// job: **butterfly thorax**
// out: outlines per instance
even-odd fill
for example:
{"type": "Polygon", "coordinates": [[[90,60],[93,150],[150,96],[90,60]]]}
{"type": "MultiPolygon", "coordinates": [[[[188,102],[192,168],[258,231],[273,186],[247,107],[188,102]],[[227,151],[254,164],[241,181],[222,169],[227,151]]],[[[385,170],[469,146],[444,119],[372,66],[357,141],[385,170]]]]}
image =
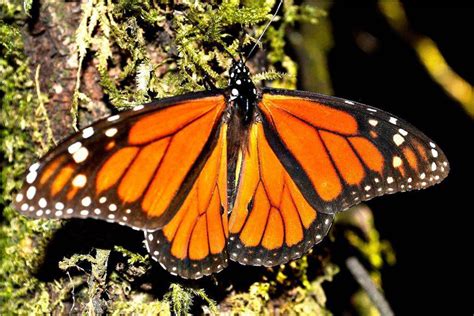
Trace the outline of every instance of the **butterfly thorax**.
{"type": "Polygon", "coordinates": [[[240,121],[241,125],[246,130],[253,121],[258,99],[257,89],[250,78],[249,71],[248,69],[242,61],[235,61],[229,72],[230,77],[228,90],[229,92],[229,101],[234,113],[236,113],[240,121]]]}

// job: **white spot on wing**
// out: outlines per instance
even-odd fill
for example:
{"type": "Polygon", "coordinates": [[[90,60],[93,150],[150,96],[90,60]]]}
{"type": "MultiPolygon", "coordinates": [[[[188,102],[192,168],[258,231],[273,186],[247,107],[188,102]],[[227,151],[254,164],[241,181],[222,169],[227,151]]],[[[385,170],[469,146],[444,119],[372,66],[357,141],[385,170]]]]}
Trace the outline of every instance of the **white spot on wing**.
{"type": "Polygon", "coordinates": [[[435,162],[432,162],[431,166],[431,170],[434,171],[436,171],[437,167],[437,166],[435,162]]]}
{"type": "Polygon", "coordinates": [[[85,186],[87,182],[87,180],[86,176],[82,174],[79,174],[75,176],[72,182],[72,184],[74,187],[81,188],[85,186]]]}
{"type": "Polygon", "coordinates": [[[62,210],[64,208],[64,204],[60,202],[58,202],[55,204],[55,208],[58,210],[62,210]]]}
{"type": "Polygon", "coordinates": [[[23,199],[23,194],[19,193],[20,194],[17,194],[15,199],[17,203],[18,202],[21,202],[23,199]]]}
{"type": "Polygon", "coordinates": [[[431,149],[432,156],[435,158],[439,157],[438,156],[438,151],[435,149],[431,149]]]}
{"type": "Polygon", "coordinates": [[[387,183],[390,184],[394,182],[394,181],[393,177],[387,177],[387,183]]]}
{"type": "Polygon", "coordinates": [[[354,102],[348,100],[344,100],[344,102],[350,105],[354,105],[354,102]]]}
{"type": "Polygon", "coordinates": [[[394,143],[398,146],[399,146],[406,140],[399,134],[395,134],[393,137],[393,139],[394,143]]]}
{"type": "Polygon", "coordinates": [[[29,187],[26,193],[26,197],[30,200],[33,199],[36,193],[36,187],[32,186],[30,187],[29,187]]]}
{"type": "Polygon", "coordinates": [[[41,208],[45,208],[47,206],[47,202],[45,198],[41,198],[38,202],[38,204],[41,208]]]}
{"type": "Polygon", "coordinates": [[[117,114],[118,115],[109,116],[111,117],[107,118],[107,121],[111,122],[114,121],[118,120],[120,116],[117,114]]]}
{"type": "Polygon", "coordinates": [[[77,152],[82,146],[82,143],[80,142],[76,142],[72,144],[68,147],[68,150],[69,154],[73,154],[77,152]]]}
{"type": "Polygon", "coordinates": [[[29,171],[32,172],[36,172],[38,169],[40,165],[37,161],[36,163],[32,164],[29,168],[29,171]]]}
{"type": "Polygon", "coordinates": [[[89,213],[89,211],[84,209],[85,210],[81,210],[80,213],[81,216],[87,216],[89,213]]]}
{"type": "Polygon", "coordinates": [[[393,117],[390,117],[389,122],[395,125],[397,124],[397,119],[393,117]]]}
{"type": "Polygon", "coordinates": [[[113,212],[117,210],[117,206],[114,204],[110,204],[109,206],[109,210],[113,212]]]}
{"type": "Polygon", "coordinates": [[[94,134],[94,131],[93,127],[88,127],[82,131],[82,136],[85,140],[86,139],[90,137],[94,134]]]}
{"type": "Polygon", "coordinates": [[[90,197],[88,196],[84,197],[81,201],[81,204],[86,207],[88,207],[91,203],[92,201],[90,197]]]}
{"type": "Polygon", "coordinates": [[[106,130],[105,135],[108,137],[113,137],[117,132],[118,131],[117,128],[110,128],[106,130]]]}
{"type": "Polygon", "coordinates": [[[89,154],[89,152],[86,147],[81,147],[80,149],[76,151],[73,155],[73,158],[76,163],[80,163],[85,161],[87,158],[89,154]]]}
{"type": "Polygon", "coordinates": [[[402,159],[400,157],[396,156],[394,156],[393,159],[392,163],[394,168],[400,167],[402,164],[402,159]]]}
{"type": "Polygon", "coordinates": [[[373,119],[369,119],[368,122],[369,124],[375,127],[376,125],[377,127],[378,121],[373,119]]]}
{"type": "Polygon", "coordinates": [[[408,134],[408,132],[403,129],[400,128],[399,131],[399,133],[403,135],[403,136],[407,136],[408,134]]]}
{"type": "Polygon", "coordinates": [[[377,112],[377,110],[372,108],[367,108],[368,111],[373,112],[377,112]]]}
{"type": "Polygon", "coordinates": [[[138,111],[144,108],[144,105],[137,105],[139,106],[135,106],[133,109],[133,111],[138,111]]]}
{"type": "Polygon", "coordinates": [[[436,145],[432,142],[429,143],[432,148],[436,148],[436,145]]]}
{"type": "Polygon", "coordinates": [[[37,172],[36,171],[32,171],[31,173],[30,171],[26,177],[26,182],[30,184],[34,182],[37,176],[37,172]]]}

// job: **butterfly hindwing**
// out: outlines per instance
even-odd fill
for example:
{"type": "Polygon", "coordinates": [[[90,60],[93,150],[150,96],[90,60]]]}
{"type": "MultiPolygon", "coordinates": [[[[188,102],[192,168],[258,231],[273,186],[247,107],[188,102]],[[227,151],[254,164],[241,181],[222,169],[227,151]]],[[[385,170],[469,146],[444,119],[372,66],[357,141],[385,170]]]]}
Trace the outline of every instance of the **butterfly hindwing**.
{"type": "Polygon", "coordinates": [[[284,263],[301,256],[306,252],[316,243],[322,240],[327,233],[333,221],[333,214],[325,214],[312,207],[306,200],[290,175],[286,170],[269,144],[264,132],[262,122],[252,125],[248,135],[248,145],[243,155],[237,194],[229,222],[230,235],[229,239],[228,252],[231,259],[243,264],[272,266],[284,263]]]}
{"type": "Polygon", "coordinates": [[[297,183],[307,199],[315,208],[329,214],[344,210],[363,201],[384,194],[423,188],[442,181],[448,175],[449,167],[445,155],[436,145],[416,128],[384,111],[354,102],[307,92],[268,89],[264,91],[259,107],[266,134],[280,159],[297,183]]]}
{"type": "Polygon", "coordinates": [[[209,158],[199,174],[192,188],[187,195],[183,204],[171,221],[160,230],[145,232],[145,240],[148,250],[153,258],[159,262],[163,267],[173,274],[177,274],[182,277],[194,279],[220,271],[227,266],[227,256],[226,247],[228,235],[227,204],[227,170],[226,127],[225,123],[221,128],[219,139],[209,158]]]}
{"type": "Polygon", "coordinates": [[[87,217],[122,223],[136,228],[147,229],[158,229],[170,221],[179,208],[216,143],[220,121],[225,105],[224,95],[206,92],[165,99],[121,113],[99,121],[75,134],[29,168],[25,185],[15,198],[15,205],[23,214],[36,218],[54,218],[87,217]]]}

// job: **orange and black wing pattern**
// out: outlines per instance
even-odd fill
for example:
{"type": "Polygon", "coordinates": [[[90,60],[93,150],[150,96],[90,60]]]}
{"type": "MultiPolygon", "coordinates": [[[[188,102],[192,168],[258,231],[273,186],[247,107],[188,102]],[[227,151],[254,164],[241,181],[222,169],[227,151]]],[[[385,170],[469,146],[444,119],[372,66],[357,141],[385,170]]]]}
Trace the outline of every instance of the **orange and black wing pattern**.
{"type": "Polygon", "coordinates": [[[228,234],[227,179],[227,164],[226,131],[227,125],[222,124],[218,142],[187,195],[182,206],[170,222],[160,230],[152,231],[145,231],[145,242],[150,255],[172,274],[177,274],[182,277],[194,279],[220,271],[227,266],[227,254],[226,250],[228,234]]]}
{"type": "Polygon", "coordinates": [[[272,148],[264,132],[263,123],[257,123],[252,126],[249,132],[248,146],[242,155],[242,160],[237,194],[229,221],[229,236],[228,252],[231,259],[242,264],[272,266],[281,264],[300,257],[316,243],[322,240],[327,233],[333,221],[334,215],[320,212],[309,204],[303,193],[276,154],[272,148]]]}
{"type": "Polygon", "coordinates": [[[29,169],[24,187],[15,197],[15,207],[25,215],[35,218],[93,218],[116,222],[140,229],[154,230],[163,227],[182,209],[186,199],[202,169],[215,151],[221,135],[221,120],[226,104],[224,96],[220,93],[205,92],[186,95],[162,100],[111,116],[88,127],[66,140],[29,169]]]}
{"type": "Polygon", "coordinates": [[[350,101],[312,93],[294,91],[269,89],[264,91],[259,107],[266,137],[274,151],[309,203],[320,212],[332,214],[379,195],[424,188],[442,181],[449,173],[449,166],[445,155],[430,139],[414,127],[402,120],[384,111],[350,101]]]}

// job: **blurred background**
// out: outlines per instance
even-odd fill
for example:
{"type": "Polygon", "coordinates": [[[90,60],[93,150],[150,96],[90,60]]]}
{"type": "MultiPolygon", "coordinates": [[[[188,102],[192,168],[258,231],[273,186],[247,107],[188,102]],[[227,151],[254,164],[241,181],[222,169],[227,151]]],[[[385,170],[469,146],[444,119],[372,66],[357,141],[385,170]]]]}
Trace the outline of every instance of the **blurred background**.
{"type": "MultiPolygon", "coordinates": [[[[474,168],[473,164],[474,130],[473,112],[474,108],[474,46],[470,44],[474,30],[473,7],[427,7],[416,1],[403,1],[402,8],[396,1],[358,1],[356,7],[352,1],[327,2],[333,45],[328,54],[328,66],[334,95],[376,106],[402,117],[417,127],[439,144],[446,154],[451,165],[451,174],[441,184],[423,191],[392,195],[367,202],[373,211],[376,225],[383,239],[391,241],[397,257],[397,264],[383,269],[383,285],[386,296],[396,313],[401,315],[416,312],[437,314],[442,313],[457,314],[462,309],[469,314],[473,312],[472,290],[473,270],[472,252],[473,248],[473,208],[472,203],[474,168]],[[442,55],[453,74],[448,72],[438,54],[442,55]],[[434,45],[423,46],[427,42],[434,45]]],[[[333,311],[338,310],[338,300],[331,302],[333,311]]],[[[330,298],[337,298],[338,286],[330,298]]],[[[308,83],[305,89],[316,89],[308,83]]],[[[302,66],[303,76],[309,75],[302,66]]]]}

